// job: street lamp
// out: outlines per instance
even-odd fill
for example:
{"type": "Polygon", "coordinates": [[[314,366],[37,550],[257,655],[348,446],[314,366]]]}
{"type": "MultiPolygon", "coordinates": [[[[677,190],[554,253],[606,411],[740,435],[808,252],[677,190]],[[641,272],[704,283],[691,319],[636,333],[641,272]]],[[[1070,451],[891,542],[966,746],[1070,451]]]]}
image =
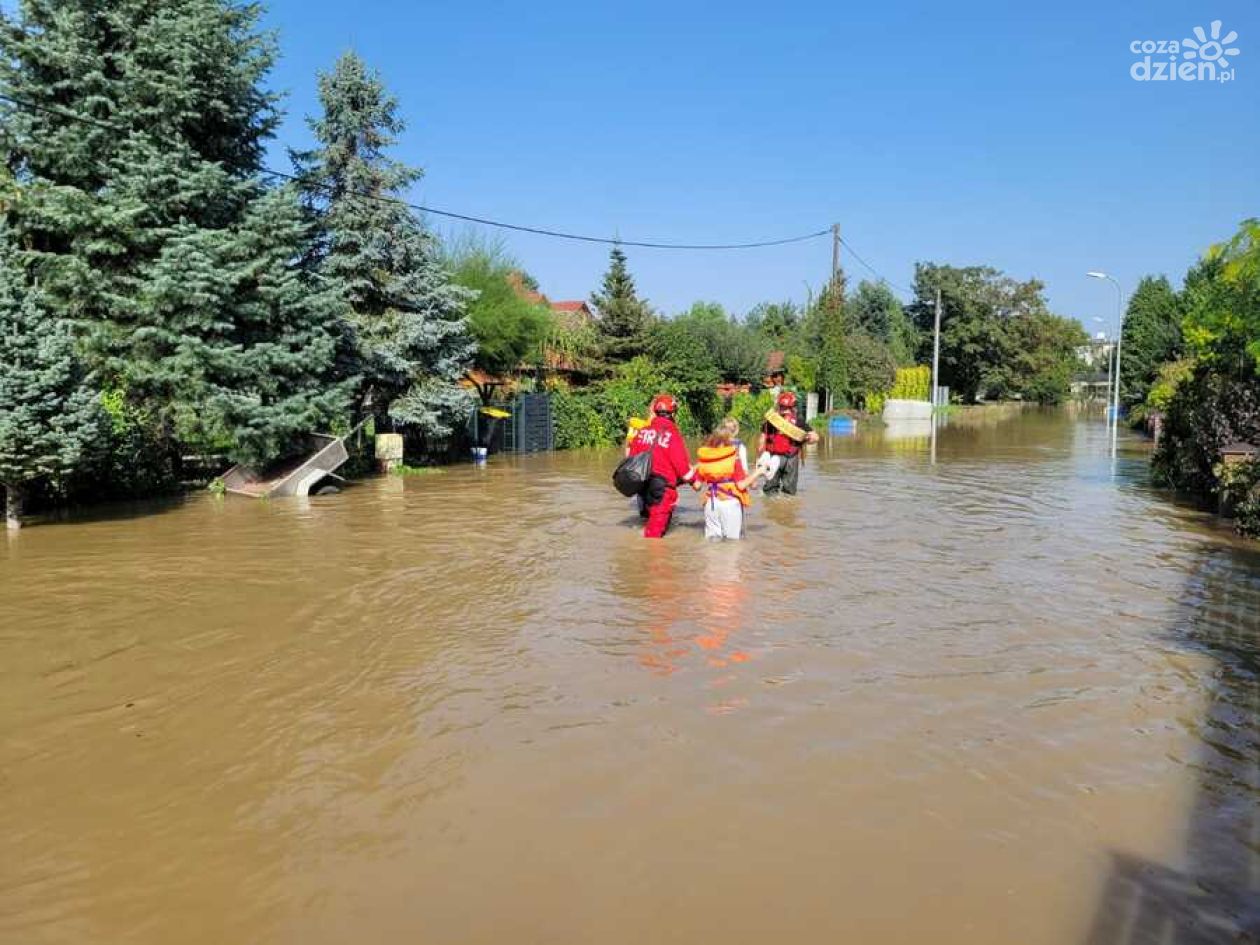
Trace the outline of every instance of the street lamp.
{"type": "Polygon", "coordinates": [[[1090,271],[1085,274],[1091,278],[1110,281],[1116,290],[1117,296],[1117,334],[1114,379],[1114,398],[1112,410],[1112,435],[1111,444],[1113,459],[1117,451],[1117,442],[1120,396],[1120,379],[1121,353],[1123,330],[1123,293],[1119,284],[1111,275],[1101,271],[1090,271]]]}

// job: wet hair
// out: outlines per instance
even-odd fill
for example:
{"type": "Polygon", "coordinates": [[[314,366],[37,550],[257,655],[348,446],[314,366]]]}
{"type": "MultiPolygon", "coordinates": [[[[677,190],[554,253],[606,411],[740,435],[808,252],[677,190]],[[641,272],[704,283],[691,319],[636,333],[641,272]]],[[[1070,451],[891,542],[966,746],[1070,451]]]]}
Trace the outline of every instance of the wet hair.
{"type": "Polygon", "coordinates": [[[715,434],[725,434],[732,439],[738,438],[740,430],[740,425],[738,420],[733,417],[725,417],[718,425],[715,429],[715,434]]]}

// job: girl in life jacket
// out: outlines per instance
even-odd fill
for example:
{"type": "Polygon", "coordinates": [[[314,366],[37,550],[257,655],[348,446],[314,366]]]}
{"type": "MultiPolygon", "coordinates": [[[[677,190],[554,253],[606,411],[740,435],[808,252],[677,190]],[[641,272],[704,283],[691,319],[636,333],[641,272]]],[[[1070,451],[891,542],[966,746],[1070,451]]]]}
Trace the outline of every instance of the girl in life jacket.
{"type": "Polygon", "coordinates": [[[731,433],[731,425],[724,421],[697,451],[697,462],[692,486],[703,495],[706,540],[738,540],[744,536],[744,510],[750,503],[748,491],[759,477],[759,473],[749,474],[741,457],[741,450],[731,433]]]}

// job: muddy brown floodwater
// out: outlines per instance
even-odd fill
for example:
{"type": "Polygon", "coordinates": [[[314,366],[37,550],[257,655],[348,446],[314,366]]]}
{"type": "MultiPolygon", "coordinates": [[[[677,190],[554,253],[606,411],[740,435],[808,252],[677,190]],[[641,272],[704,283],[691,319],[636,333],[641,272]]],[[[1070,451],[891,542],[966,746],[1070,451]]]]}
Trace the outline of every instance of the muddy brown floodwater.
{"type": "Polygon", "coordinates": [[[265,503],[204,496],[33,527],[0,545],[0,942],[16,945],[294,943],[943,943],[1037,945],[1255,941],[1260,918],[1260,554],[1201,513],[1173,504],[1146,484],[1146,445],[1128,438],[1113,466],[1103,423],[1035,411],[951,418],[931,465],[928,440],[873,431],[825,441],[807,465],[800,497],[756,503],[745,543],[707,546],[694,500],[663,543],[646,543],[608,481],[612,454],[545,454],[419,478],[372,481],[335,496],[265,503]]]}

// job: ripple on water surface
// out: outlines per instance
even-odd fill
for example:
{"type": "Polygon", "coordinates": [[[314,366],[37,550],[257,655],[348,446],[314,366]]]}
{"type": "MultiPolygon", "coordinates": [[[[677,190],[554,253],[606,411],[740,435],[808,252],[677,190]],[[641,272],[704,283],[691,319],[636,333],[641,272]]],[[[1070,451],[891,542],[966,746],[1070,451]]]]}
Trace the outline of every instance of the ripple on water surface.
{"type": "Polygon", "coordinates": [[[663,543],[639,539],[633,509],[608,489],[609,453],[507,458],[417,479],[385,479],[305,502],[216,501],[206,497],[31,529],[0,547],[0,942],[471,942],[812,941],[1008,943],[1253,941],[1260,898],[1260,556],[1198,513],[1173,505],[1146,485],[1143,444],[1131,439],[1113,463],[1102,423],[1029,411],[955,418],[939,432],[933,465],[930,439],[877,430],[825,441],[808,461],[800,497],[755,502],[743,544],[704,545],[697,502],[685,494],[674,531],[663,543]]]}

